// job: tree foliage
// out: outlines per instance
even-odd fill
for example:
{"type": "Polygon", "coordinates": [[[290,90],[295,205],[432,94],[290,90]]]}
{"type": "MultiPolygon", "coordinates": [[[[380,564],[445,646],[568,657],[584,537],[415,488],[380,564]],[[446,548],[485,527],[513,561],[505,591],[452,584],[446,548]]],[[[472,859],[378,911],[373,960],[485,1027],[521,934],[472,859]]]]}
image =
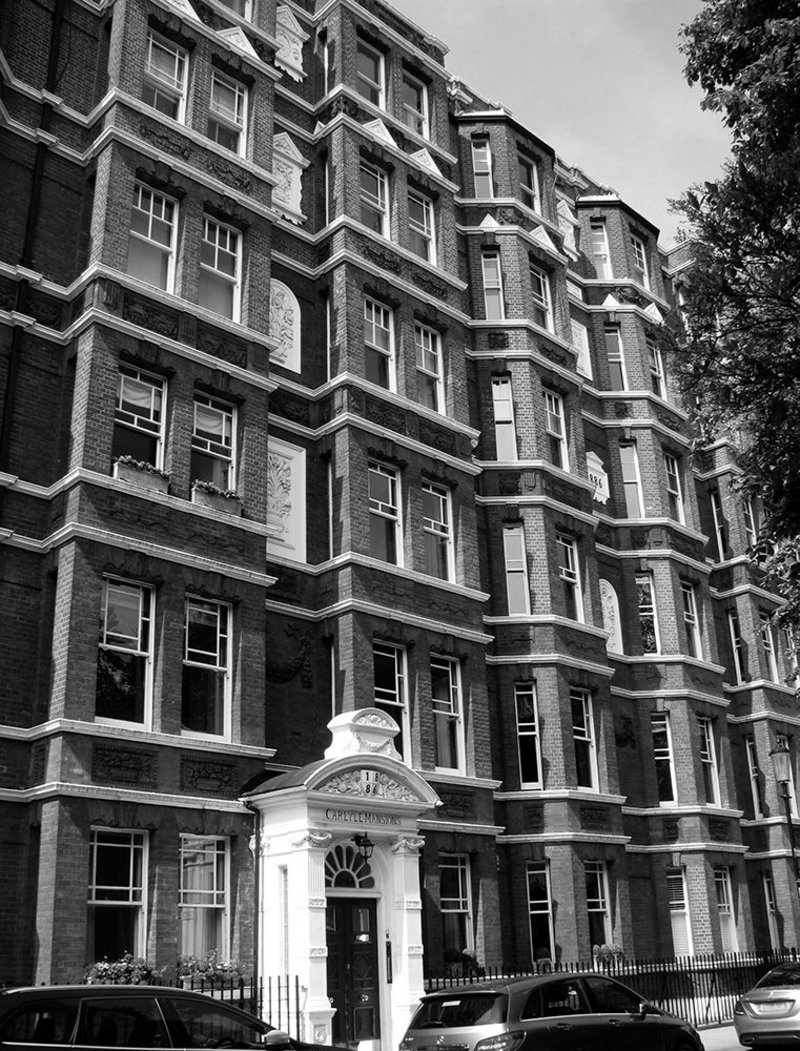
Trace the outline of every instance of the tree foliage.
{"type": "Polygon", "coordinates": [[[703,108],[718,112],[732,131],[732,159],[718,180],[687,191],[675,207],[688,220],[695,262],[685,290],[685,330],[674,335],[676,358],[684,387],[695,399],[702,438],[713,440],[728,435],[739,443],[743,490],[762,499],[765,512],[760,540],[765,569],[787,602],[779,617],[785,624],[800,627],[800,186],[800,0],[706,0],[702,12],[682,30],[687,79],[704,90],[703,108]]]}

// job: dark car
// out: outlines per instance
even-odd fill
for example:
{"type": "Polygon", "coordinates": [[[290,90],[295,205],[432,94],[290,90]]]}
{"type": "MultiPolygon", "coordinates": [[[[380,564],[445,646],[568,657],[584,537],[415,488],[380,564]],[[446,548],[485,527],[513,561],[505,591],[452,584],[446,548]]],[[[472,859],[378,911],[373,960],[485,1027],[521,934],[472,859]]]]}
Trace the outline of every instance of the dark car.
{"type": "Polygon", "coordinates": [[[297,1041],[247,1012],[203,994],[162,986],[81,985],[14,989],[0,993],[0,1048],[5,1051],[52,1051],[54,1046],[79,1049],[150,1048],[259,1048],[271,1051],[297,1051],[311,1046],[297,1041]]]}
{"type": "Polygon", "coordinates": [[[734,1024],[740,1043],[744,1046],[759,1048],[800,1045],[800,963],[788,962],[777,966],[764,975],[734,1006],[734,1024]]]}
{"type": "Polygon", "coordinates": [[[424,996],[400,1045],[400,1051],[600,1051],[704,1051],[698,1032],[688,1023],[648,1003],[634,991],[613,979],[597,973],[568,974],[557,973],[521,979],[486,982],[440,990],[424,996]]]}

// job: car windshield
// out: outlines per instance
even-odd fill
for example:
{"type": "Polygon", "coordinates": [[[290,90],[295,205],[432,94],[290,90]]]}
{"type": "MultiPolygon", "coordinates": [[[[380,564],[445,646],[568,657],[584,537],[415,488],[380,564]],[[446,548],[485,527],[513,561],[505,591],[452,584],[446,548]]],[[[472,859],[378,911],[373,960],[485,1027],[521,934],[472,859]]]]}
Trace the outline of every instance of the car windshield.
{"type": "Polygon", "coordinates": [[[788,966],[776,968],[763,977],[757,984],[758,988],[775,987],[800,986],[800,965],[796,966],[788,966]]]}
{"type": "Polygon", "coordinates": [[[436,1028],[451,1028],[497,1024],[505,1021],[508,999],[505,994],[494,992],[470,992],[454,994],[424,1000],[412,1020],[409,1029],[436,1028]]]}

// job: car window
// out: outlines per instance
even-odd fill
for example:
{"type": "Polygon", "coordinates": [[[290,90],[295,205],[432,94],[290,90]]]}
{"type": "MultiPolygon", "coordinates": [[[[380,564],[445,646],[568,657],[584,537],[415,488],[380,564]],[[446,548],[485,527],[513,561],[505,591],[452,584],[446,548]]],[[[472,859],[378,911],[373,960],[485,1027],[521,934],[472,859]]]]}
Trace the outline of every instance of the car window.
{"type": "Polygon", "coordinates": [[[45,1002],[40,1001],[27,1004],[5,1021],[0,1032],[0,1043],[66,1044],[70,1042],[77,1015],[78,1001],[61,1001],[50,999],[45,1002]]]}
{"type": "Polygon", "coordinates": [[[783,987],[800,985],[800,967],[789,966],[777,968],[765,975],[757,984],[758,987],[783,987]]]}
{"type": "Polygon", "coordinates": [[[253,1019],[252,1023],[248,1018],[213,1002],[210,998],[208,1004],[185,998],[175,997],[168,1002],[180,1022],[175,1042],[180,1046],[196,1048],[245,1048],[263,1045],[263,1037],[270,1027],[253,1019]]]}
{"type": "Polygon", "coordinates": [[[587,987],[590,1001],[595,1012],[600,1013],[637,1013],[643,1000],[638,994],[615,982],[600,976],[586,976],[583,980],[587,987]]]}
{"type": "Polygon", "coordinates": [[[585,995],[579,980],[564,978],[548,982],[541,987],[542,1003],[541,1013],[543,1017],[553,1017],[563,1015],[591,1013],[585,995]]]}
{"type": "Polygon", "coordinates": [[[508,997],[504,994],[492,992],[456,994],[445,997],[438,997],[423,1001],[412,1020],[409,1029],[435,1028],[453,1028],[496,1024],[506,1021],[508,997]]]}
{"type": "Polygon", "coordinates": [[[76,1044],[106,1048],[165,1048],[170,1046],[163,1018],[154,998],[146,997],[120,997],[88,998],[82,1001],[76,1044]]]}

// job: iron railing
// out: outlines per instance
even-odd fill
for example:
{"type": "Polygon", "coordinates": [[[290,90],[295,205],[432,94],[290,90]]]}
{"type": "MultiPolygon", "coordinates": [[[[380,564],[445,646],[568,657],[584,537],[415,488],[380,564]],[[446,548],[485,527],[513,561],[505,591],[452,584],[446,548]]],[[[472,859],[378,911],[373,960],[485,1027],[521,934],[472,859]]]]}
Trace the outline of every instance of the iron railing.
{"type": "Polygon", "coordinates": [[[198,975],[180,978],[177,984],[184,988],[205,994],[248,1011],[262,1018],[278,1029],[288,1032],[297,1039],[301,1039],[301,989],[298,976],[280,975],[257,980],[251,977],[216,977],[211,979],[198,975]]]}
{"type": "Polygon", "coordinates": [[[793,950],[763,951],[709,955],[685,956],[667,959],[627,959],[623,957],[612,957],[602,960],[549,963],[542,963],[526,969],[497,967],[491,968],[457,965],[441,973],[429,973],[424,981],[426,991],[502,978],[514,978],[553,972],[571,973],[590,970],[610,975],[635,989],[644,999],[699,1026],[729,1023],[733,1017],[733,1008],[738,997],[749,989],[769,970],[780,962],[797,959],[797,951],[793,950]]]}

